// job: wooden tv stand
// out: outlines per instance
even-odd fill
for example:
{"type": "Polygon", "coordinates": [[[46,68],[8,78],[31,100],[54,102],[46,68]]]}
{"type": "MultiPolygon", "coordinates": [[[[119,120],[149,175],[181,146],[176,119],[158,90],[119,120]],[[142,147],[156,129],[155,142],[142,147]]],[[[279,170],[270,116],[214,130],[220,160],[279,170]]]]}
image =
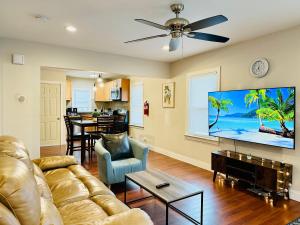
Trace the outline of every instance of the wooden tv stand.
{"type": "Polygon", "coordinates": [[[254,189],[259,188],[267,192],[272,196],[273,200],[273,204],[276,204],[279,195],[289,199],[289,188],[292,181],[292,165],[258,157],[252,156],[252,158],[248,159],[246,154],[226,150],[220,151],[212,152],[211,162],[211,166],[214,171],[213,181],[215,181],[218,172],[225,174],[227,179],[229,175],[230,176],[237,179],[252,185],[254,189]]]}

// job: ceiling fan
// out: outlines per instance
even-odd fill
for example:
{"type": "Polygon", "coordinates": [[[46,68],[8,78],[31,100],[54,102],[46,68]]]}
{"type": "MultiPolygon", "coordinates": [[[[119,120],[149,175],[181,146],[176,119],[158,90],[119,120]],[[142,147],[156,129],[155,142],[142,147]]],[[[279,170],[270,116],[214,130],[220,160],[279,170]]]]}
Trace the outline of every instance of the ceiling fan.
{"type": "Polygon", "coordinates": [[[214,16],[191,23],[187,19],[179,17],[180,12],[182,12],[184,8],[184,4],[172,4],[170,7],[172,11],[176,14],[176,17],[168,20],[165,25],[161,25],[147,20],[141,19],[135,19],[135,21],[164,30],[169,32],[168,34],[164,34],[147,37],[133,40],[124,42],[125,43],[130,43],[142,41],[156,38],[163,37],[171,36],[171,39],[169,43],[169,52],[174,51],[179,48],[180,42],[180,37],[184,36],[195,39],[215,42],[226,43],[229,39],[229,38],[212,34],[205,33],[199,32],[194,32],[194,31],[216,25],[227,21],[228,20],[225,16],[221,15],[214,16]]]}

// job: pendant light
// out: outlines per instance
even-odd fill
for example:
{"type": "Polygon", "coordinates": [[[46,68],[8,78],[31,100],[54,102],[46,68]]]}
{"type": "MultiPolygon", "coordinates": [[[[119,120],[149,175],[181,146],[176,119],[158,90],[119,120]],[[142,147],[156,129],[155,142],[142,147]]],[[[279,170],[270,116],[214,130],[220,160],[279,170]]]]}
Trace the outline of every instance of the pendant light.
{"type": "Polygon", "coordinates": [[[103,83],[103,79],[101,73],[99,73],[97,80],[98,83],[103,83]]]}

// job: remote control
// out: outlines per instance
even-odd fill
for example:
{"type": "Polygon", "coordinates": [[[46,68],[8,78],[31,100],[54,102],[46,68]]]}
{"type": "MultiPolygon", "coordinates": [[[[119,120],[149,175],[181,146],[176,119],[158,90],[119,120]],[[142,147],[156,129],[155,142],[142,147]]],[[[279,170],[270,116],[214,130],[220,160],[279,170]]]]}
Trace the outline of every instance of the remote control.
{"type": "Polygon", "coordinates": [[[160,188],[166,187],[170,185],[170,184],[166,182],[161,184],[156,185],[157,190],[158,189],[162,189],[160,188]]]}

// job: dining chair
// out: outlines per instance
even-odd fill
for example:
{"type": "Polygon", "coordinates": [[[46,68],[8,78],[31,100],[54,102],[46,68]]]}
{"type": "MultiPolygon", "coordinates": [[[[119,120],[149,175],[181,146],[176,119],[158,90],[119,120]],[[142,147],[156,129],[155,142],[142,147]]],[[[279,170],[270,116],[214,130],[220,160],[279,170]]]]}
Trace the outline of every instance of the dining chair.
{"type": "Polygon", "coordinates": [[[126,131],[125,125],[126,115],[124,114],[125,115],[117,114],[119,115],[114,115],[114,120],[113,133],[122,133],[126,131]]]}
{"type": "Polygon", "coordinates": [[[88,142],[88,146],[86,149],[88,152],[90,158],[91,150],[91,141],[90,134],[86,133],[84,133],[84,136],[82,137],[81,132],[76,132],[74,131],[74,127],[71,122],[71,120],[69,116],[64,116],[65,126],[66,124],[67,136],[66,134],[67,148],[66,155],[73,155],[73,151],[80,151],[81,149],[81,145],[80,146],[74,146],[74,142],[79,142],[81,143],[82,138],[84,138],[86,142],[87,140],[88,142]]]}
{"type": "Polygon", "coordinates": [[[114,116],[112,115],[100,115],[102,116],[98,116],[97,119],[96,131],[90,132],[91,138],[91,158],[94,150],[94,148],[95,142],[101,138],[101,134],[104,133],[108,134],[109,133],[113,133],[114,125],[114,116]]]}

